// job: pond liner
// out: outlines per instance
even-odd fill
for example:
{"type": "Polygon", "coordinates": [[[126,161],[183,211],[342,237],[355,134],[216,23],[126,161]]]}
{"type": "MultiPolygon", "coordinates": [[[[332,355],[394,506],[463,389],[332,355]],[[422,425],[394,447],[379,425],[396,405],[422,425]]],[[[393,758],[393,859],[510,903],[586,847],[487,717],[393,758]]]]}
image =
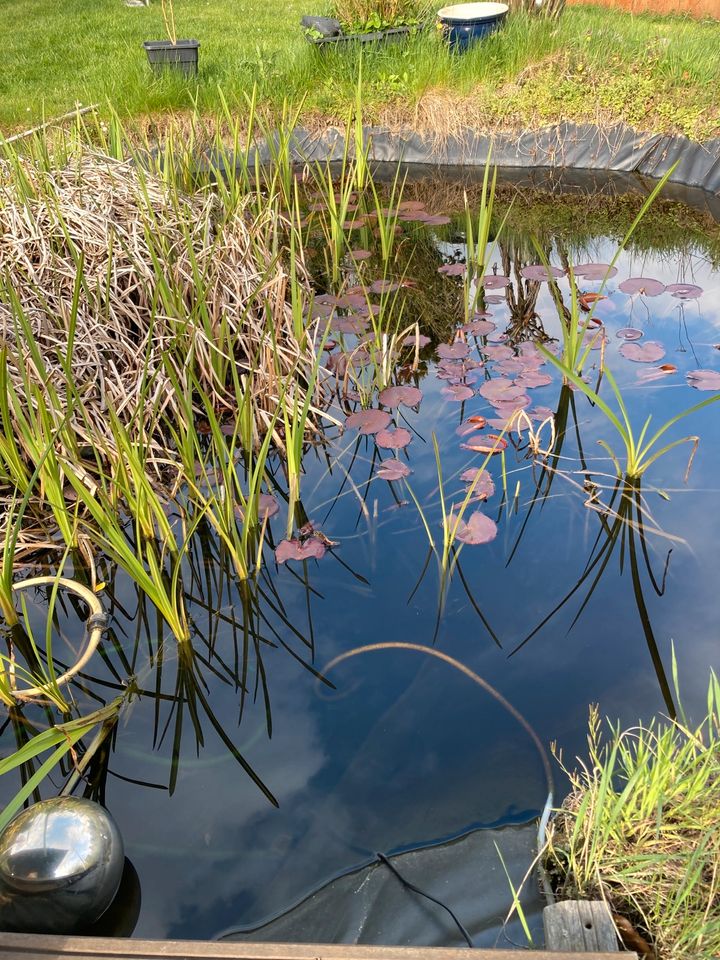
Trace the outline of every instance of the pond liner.
{"type": "MultiPolygon", "coordinates": [[[[332,880],[287,911],[265,923],[225,932],[218,939],[231,941],[366,944],[414,946],[466,946],[463,936],[448,907],[467,930],[475,947],[506,948],[526,942],[517,914],[505,925],[513,894],[504,867],[517,888],[537,854],[537,820],[525,824],[473,830],[451,841],[417,848],[388,857],[403,879],[378,860],[332,880]],[[443,903],[445,910],[411,888],[410,883],[443,903]]],[[[535,943],[543,942],[542,911],[547,902],[534,875],[530,875],[523,886],[520,900],[535,943]]]]}
{"type": "MultiPolygon", "coordinates": [[[[678,162],[669,182],[703,189],[715,197],[720,197],[720,137],[703,143],[694,142],[681,135],[648,134],[620,124],[605,128],[590,124],[563,123],[535,130],[524,130],[517,133],[483,133],[471,130],[443,139],[409,130],[393,131],[378,127],[364,127],[365,144],[370,161],[460,167],[483,167],[489,158],[495,166],[507,168],[542,168],[602,171],[639,175],[659,180],[678,162]]],[[[341,161],[345,151],[344,132],[336,128],[329,128],[319,133],[297,128],[290,141],[290,148],[296,162],[341,161]]],[[[258,146],[260,162],[270,162],[273,151],[266,143],[258,146]]]]}

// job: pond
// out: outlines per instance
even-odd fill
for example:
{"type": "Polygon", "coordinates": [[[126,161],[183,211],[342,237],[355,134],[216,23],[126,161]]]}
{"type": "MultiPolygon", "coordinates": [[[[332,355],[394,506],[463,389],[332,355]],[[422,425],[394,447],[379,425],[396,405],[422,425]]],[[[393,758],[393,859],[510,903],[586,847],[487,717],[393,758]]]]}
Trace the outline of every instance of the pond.
{"type": "MultiPolygon", "coordinates": [[[[198,527],[185,560],[183,582],[191,623],[191,645],[177,645],[149,601],[109,564],[101,571],[110,630],[76,690],[77,701],[90,710],[118,696],[131,677],[138,688],[107,747],[91,763],[88,794],[102,800],[117,820],[143,893],[135,936],[208,939],[276,917],[334,877],[386,855],[492,827],[531,822],[543,809],[549,785],[537,744],[556,743],[568,765],[585,752],[589,704],[624,726],[678,709],[671,667],[674,649],[683,705],[691,716],[702,714],[709,669],[720,666],[717,639],[720,443],[717,406],[709,405],[671,427],[656,448],[687,437],[652,463],[636,486],[618,484],[613,456],[624,462],[624,445],[608,416],[575,385],[567,385],[544,349],[558,355],[562,312],[574,310],[567,270],[572,263],[585,306],[576,307],[589,350],[582,373],[615,412],[607,371],[615,378],[637,437],[652,416],[648,437],[682,411],[714,395],[720,384],[720,231],[703,213],[666,200],[652,212],[606,273],[642,199],[613,191],[560,197],[499,183],[484,293],[465,279],[467,224],[460,208],[465,183],[412,181],[394,212],[392,274],[379,270],[377,225],[351,223],[354,255],[347,255],[339,288],[324,278],[323,241],[315,245],[316,315],[329,316],[327,411],[339,423],[304,454],[301,499],[303,535],[287,546],[283,465],[274,462],[275,489],[268,500],[266,561],[256,582],[240,585],[209,527],[198,527]],[[396,297],[404,346],[362,344],[372,330],[372,306],[396,297]],[[443,513],[460,509],[476,479],[443,569],[443,513]],[[523,724],[501,700],[434,653],[451,656],[481,677],[525,718],[523,724]],[[390,646],[341,657],[357,648],[383,643],[420,645],[432,653],[390,646]],[[547,283],[545,261],[557,269],[554,285],[547,283]]],[[[46,722],[42,707],[27,707],[2,724],[2,754],[12,751],[23,723],[38,729],[46,722]]],[[[76,643],[78,613],[69,605],[58,609],[58,633],[76,643]]],[[[65,778],[59,772],[42,784],[42,797],[55,794],[65,778]]],[[[31,613],[41,631],[45,606],[39,594],[31,613]]],[[[4,803],[19,786],[7,775],[1,783],[4,803]]],[[[564,775],[552,759],[557,798],[563,796],[564,775]]]]}

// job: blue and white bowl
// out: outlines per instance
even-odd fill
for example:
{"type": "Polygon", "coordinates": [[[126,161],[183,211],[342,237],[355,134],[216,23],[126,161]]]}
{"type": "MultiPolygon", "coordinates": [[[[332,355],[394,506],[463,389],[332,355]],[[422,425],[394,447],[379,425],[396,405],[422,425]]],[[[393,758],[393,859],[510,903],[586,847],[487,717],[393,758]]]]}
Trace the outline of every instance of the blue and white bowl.
{"type": "Polygon", "coordinates": [[[453,48],[463,50],[471,43],[481,39],[500,27],[508,14],[508,5],[500,2],[478,2],[458,4],[442,8],[438,13],[438,18],[446,37],[453,48]]]}

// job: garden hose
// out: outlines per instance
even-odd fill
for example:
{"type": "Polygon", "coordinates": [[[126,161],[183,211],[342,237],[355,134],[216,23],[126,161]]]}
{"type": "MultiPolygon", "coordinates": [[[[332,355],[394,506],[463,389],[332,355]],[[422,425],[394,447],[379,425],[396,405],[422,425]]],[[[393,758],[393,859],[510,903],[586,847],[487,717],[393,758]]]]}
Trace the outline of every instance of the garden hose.
{"type": "MultiPolygon", "coordinates": [[[[13,584],[12,589],[16,592],[42,586],[57,585],[79,596],[89,606],[90,614],[85,624],[87,642],[84,651],[75,663],[64,673],[53,681],[58,686],[64,685],[84,668],[91,658],[97,648],[107,624],[107,618],[99,599],[91,589],[73,580],[50,576],[42,576],[23,580],[13,584]]],[[[13,689],[14,695],[20,699],[30,699],[47,695],[46,686],[35,686],[20,690],[13,689]]]]}

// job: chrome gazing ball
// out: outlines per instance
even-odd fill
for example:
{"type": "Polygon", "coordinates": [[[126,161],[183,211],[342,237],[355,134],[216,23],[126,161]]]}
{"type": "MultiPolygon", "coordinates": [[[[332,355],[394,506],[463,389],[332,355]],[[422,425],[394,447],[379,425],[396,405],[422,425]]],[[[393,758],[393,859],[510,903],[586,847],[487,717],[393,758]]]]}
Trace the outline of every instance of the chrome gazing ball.
{"type": "Polygon", "coordinates": [[[98,919],[111,903],[119,887],[124,865],[123,841],[114,820],[102,807],[90,800],[72,797],[59,797],[37,803],[17,815],[0,836],[0,929],[7,931],[45,933],[71,933],[98,919]]]}

